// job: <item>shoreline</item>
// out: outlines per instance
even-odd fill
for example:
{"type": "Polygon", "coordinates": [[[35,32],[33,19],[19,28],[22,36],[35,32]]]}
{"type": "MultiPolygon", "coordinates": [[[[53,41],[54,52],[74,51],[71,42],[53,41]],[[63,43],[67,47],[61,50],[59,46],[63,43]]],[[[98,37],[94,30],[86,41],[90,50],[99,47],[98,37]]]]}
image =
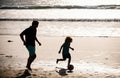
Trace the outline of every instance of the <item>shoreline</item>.
{"type": "MultiPolygon", "coordinates": [[[[75,48],[75,51],[70,51],[72,58],[71,64],[75,65],[74,66],[74,68],[73,72],[69,73],[66,69],[67,60],[63,62],[56,64],[56,59],[62,57],[61,54],[58,54],[58,51],[61,45],[64,41],[65,37],[48,37],[38,36],[39,41],[42,43],[42,46],[38,46],[36,43],[36,51],[37,57],[33,63],[32,66],[33,71],[32,71],[30,76],[27,77],[38,78],[62,78],[60,77],[69,78],[98,78],[119,78],[120,76],[120,65],[119,60],[120,54],[119,50],[120,38],[102,38],[76,37],[72,37],[73,39],[71,46],[75,48]],[[63,72],[62,74],[60,73],[63,72]]],[[[27,61],[28,55],[28,53],[26,49],[23,45],[19,37],[20,36],[2,36],[4,35],[0,36],[0,63],[1,61],[0,66],[0,77],[4,78],[8,77],[12,77],[14,78],[20,76],[24,73],[26,69],[25,66],[27,61]],[[8,40],[10,40],[13,42],[8,42],[8,40]]]]}
{"type": "Polygon", "coordinates": [[[87,62],[83,60],[84,61],[76,62],[72,62],[72,63],[74,66],[74,70],[71,72],[69,72],[66,68],[66,61],[64,62],[60,62],[59,64],[55,64],[55,61],[37,61],[35,60],[32,65],[32,72],[28,70],[26,70],[25,66],[25,61],[23,65],[23,61],[20,61],[20,58],[19,60],[15,60],[13,61],[14,58],[6,57],[4,57],[9,59],[9,61],[12,60],[11,64],[10,62],[6,62],[6,64],[4,65],[6,65],[4,69],[0,69],[0,74],[1,72],[0,77],[3,78],[11,77],[14,78],[24,78],[23,75],[24,73],[24,77],[26,74],[26,78],[28,76],[28,77],[35,78],[57,78],[55,77],[60,78],[60,77],[67,78],[95,78],[119,78],[120,76],[120,70],[119,66],[118,68],[105,65],[106,64],[100,64],[92,62],[87,62]],[[26,71],[31,75],[27,75],[25,72],[26,71]]]}

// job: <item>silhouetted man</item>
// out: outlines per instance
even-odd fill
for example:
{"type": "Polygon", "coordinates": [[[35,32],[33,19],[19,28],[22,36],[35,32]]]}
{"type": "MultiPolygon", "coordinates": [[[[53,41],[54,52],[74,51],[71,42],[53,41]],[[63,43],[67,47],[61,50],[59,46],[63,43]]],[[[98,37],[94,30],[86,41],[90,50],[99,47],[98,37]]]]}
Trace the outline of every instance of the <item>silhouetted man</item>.
{"type": "Polygon", "coordinates": [[[26,47],[29,52],[29,56],[26,67],[27,69],[31,70],[31,64],[34,60],[36,58],[35,47],[35,42],[36,40],[41,47],[41,44],[38,40],[36,36],[37,30],[37,29],[39,22],[37,21],[33,21],[32,24],[33,25],[23,31],[20,35],[21,41],[22,39],[23,43],[26,47]]]}

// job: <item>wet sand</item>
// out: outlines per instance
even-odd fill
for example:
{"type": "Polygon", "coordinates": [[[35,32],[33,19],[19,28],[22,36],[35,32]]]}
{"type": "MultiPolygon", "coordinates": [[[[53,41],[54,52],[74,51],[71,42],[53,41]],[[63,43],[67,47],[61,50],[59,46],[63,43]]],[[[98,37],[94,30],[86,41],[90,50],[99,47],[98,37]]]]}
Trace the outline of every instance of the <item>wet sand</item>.
{"type": "Polygon", "coordinates": [[[65,37],[48,37],[38,36],[38,38],[42,44],[42,46],[40,46],[36,45],[36,51],[37,57],[35,61],[33,62],[32,67],[32,72],[26,70],[25,66],[27,61],[28,53],[26,49],[23,45],[18,35],[0,35],[0,74],[0,78],[14,78],[18,77],[19,78],[27,78],[25,77],[34,78],[62,78],[60,77],[67,78],[120,78],[120,54],[120,48],[119,50],[120,42],[120,38],[116,38],[90,37],[72,37],[73,39],[73,43],[70,45],[76,50],[72,51],[70,49],[70,52],[72,56],[72,60],[71,64],[75,65],[74,66],[74,70],[71,72],[70,72],[66,69],[67,64],[67,60],[63,62],[58,62],[60,63],[56,64],[56,60],[57,58],[61,58],[61,54],[58,54],[59,49],[62,44],[64,41],[65,37]]]}

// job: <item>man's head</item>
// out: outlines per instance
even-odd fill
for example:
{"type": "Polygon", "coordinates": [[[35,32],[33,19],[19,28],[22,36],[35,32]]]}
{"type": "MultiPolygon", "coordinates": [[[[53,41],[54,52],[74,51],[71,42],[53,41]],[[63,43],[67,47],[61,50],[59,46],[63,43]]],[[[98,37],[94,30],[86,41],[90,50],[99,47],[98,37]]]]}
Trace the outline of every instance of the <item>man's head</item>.
{"type": "Polygon", "coordinates": [[[32,23],[32,27],[33,27],[37,28],[39,23],[38,21],[33,21],[32,23]]]}

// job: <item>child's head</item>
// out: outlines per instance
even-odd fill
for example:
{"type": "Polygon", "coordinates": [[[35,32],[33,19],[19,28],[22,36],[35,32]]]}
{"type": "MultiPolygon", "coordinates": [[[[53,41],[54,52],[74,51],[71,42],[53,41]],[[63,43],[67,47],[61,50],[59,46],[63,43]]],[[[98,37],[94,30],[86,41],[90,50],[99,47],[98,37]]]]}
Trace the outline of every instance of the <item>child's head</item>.
{"type": "Polygon", "coordinates": [[[65,42],[72,42],[72,38],[70,37],[66,37],[65,42]]]}

